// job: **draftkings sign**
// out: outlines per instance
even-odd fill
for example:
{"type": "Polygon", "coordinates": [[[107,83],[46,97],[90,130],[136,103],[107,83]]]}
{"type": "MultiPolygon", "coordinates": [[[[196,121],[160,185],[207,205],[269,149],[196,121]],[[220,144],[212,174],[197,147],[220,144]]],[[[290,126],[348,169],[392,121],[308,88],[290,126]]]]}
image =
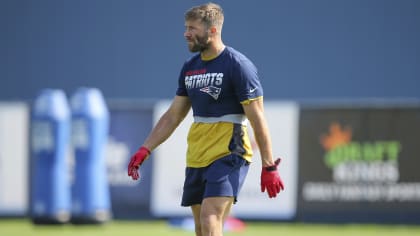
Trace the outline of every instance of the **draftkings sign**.
{"type": "Polygon", "coordinates": [[[414,221],[420,213],[420,108],[359,108],[355,109],[329,108],[302,108],[299,126],[299,184],[298,217],[302,220],[314,221],[395,222],[403,222],[414,221]]]}

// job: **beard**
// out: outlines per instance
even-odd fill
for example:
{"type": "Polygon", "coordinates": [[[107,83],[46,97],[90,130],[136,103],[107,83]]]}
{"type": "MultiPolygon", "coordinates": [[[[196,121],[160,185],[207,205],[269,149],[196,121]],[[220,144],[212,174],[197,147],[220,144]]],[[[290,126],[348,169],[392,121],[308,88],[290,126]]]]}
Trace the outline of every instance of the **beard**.
{"type": "Polygon", "coordinates": [[[207,32],[204,36],[196,36],[194,41],[190,42],[192,43],[188,45],[190,52],[200,52],[204,51],[208,49],[210,44],[209,41],[209,37],[207,32]]]}

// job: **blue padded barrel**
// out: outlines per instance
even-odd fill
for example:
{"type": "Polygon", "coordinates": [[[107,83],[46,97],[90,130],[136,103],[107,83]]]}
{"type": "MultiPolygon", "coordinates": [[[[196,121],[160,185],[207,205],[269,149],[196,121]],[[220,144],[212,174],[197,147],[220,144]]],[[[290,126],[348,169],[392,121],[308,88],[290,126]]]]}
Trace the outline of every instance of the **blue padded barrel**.
{"type": "Polygon", "coordinates": [[[35,100],[32,110],[31,119],[31,165],[30,214],[32,221],[37,224],[64,223],[70,219],[71,204],[70,183],[69,178],[68,159],[70,139],[70,112],[66,96],[63,91],[52,89],[43,89],[35,100]]]}
{"type": "Polygon", "coordinates": [[[109,113],[102,94],[99,89],[91,88],[79,88],[74,94],[71,99],[72,121],[72,140],[75,158],[74,181],[72,188],[72,222],[81,224],[100,223],[104,222],[110,219],[111,215],[110,192],[106,172],[105,153],[105,149],[108,138],[109,128],[109,113]]]}

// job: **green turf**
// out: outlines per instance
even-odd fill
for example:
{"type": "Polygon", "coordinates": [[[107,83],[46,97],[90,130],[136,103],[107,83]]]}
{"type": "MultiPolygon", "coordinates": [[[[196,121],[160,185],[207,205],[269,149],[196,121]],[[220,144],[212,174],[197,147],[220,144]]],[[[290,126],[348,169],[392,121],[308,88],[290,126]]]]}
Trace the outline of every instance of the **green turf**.
{"type": "MultiPolygon", "coordinates": [[[[183,236],[194,235],[193,232],[171,227],[164,221],[112,221],[104,225],[92,225],[78,226],[72,225],[46,226],[36,226],[26,219],[0,219],[0,236],[30,236],[34,235],[47,236],[112,236],[120,235],[125,236],[135,235],[138,236],[183,236]]],[[[393,235],[404,236],[420,235],[420,226],[388,225],[338,225],[283,223],[251,223],[247,222],[246,229],[242,232],[227,232],[224,236],[233,236],[237,235],[248,236],[279,235],[308,236],[389,236],[393,235]]]]}

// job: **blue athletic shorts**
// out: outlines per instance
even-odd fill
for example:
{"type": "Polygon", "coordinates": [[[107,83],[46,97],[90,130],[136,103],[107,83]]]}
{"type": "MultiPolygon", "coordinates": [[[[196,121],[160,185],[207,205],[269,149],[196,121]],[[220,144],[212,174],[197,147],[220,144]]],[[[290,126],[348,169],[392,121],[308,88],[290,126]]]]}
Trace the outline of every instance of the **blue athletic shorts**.
{"type": "Polygon", "coordinates": [[[249,168],[249,163],[239,155],[232,154],[217,160],[208,166],[200,168],[195,168],[187,167],[184,185],[181,206],[189,206],[197,204],[201,204],[203,199],[209,197],[223,196],[226,197],[234,197],[234,202],[236,203],[238,194],[243,184],[249,168]]]}

